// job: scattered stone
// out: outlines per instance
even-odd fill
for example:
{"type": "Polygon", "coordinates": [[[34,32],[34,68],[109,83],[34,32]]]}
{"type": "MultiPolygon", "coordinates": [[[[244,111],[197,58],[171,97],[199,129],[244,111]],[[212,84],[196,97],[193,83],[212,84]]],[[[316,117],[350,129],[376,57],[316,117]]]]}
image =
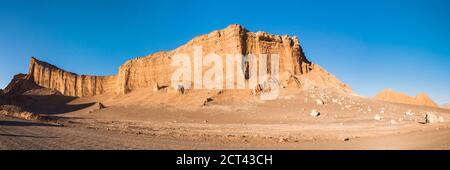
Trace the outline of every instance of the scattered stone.
{"type": "Polygon", "coordinates": [[[333,104],[334,103],[337,103],[339,101],[336,99],[332,99],[333,104]]]}
{"type": "Polygon", "coordinates": [[[7,112],[21,112],[23,111],[21,107],[14,105],[1,105],[0,108],[0,110],[3,110],[7,112]]]}
{"type": "Polygon", "coordinates": [[[100,102],[97,102],[97,107],[96,105],[97,109],[101,110],[99,109],[102,109],[106,108],[106,106],[100,102]]]}
{"type": "Polygon", "coordinates": [[[313,109],[310,113],[311,116],[314,117],[318,117],[320,114],[317,110],[313,109]]]}
{"type": "Polygon", "coordinates": [[[185,94],[185,90],[184,86],[178,86],[177,91],[182,94],[185,94]]]}
{"type": "Polygon", "coordinates": [[[176,87],[172,88],[170,88],[171,93],[174,89],[175,91],[176,92],[181,94],[185,94],[186,91],[184,90],[186,90],[184,86],[182,85],[177,85],[176,87]]]}
{"type": "Polygon", "coordinates": [[[397,124],[397,121],[393,119],[389,122],[392,124],[397,124]]]}
{"type": "Polygon", "coordinates": [[[154,92],[158,92],[159,91],[159,87],[158,83],[155,83],[153,86],[152,91],[154,92]]]}
{"type": "Polygon", "coordinates": [[[97,102],[94,107],[93,110],[90,110],[89,113],[93,113],[99,110],[106,108],[106,106],[100,102],[97,102]]]}
{"type": "Polygon", "coordinates": [[[39,114],[35,114],[30,112],[23,111],[19,112],[9,112],[5,110],[0,110],[0,115],[4,115],[13,117],[21,119],[30,120],[37,120],[41,119],[41,116],[39,114]]]}
{"type": "Polygon", "coordinates": [[[425,124],[430,124],[444,122],[444,118],[441,116],[439,117],[434,114],[430,113],[427,113],[425,116],[425,124]]]}
{"type": "Polygon", "coordinates": [[[209,97],[205,99],[202,105],[205,106],[210,102],[214,101],[213,100],[213,98],[209,97]]]}
{"type": "Polygon", "coordinates": [[[225,136],[228,138],[236,137],[234,136],[236,135],[229,134],[225,136]]]}
{"type": "Polygon", "coordinates": [[[277,142],[281,143],[288,142],[288,139],[283,137],[279,137],[279,141],[277,142]]]}
{"type": "Polygon", "coordinates": [[[317,99],[315,100],[316,104],[321,105],[325,104],[324,103],[324,101],[320,99],[317,99]]]}
{"type": "Polygon", "coordinates": [[[257,85],[256,86],[253,90],[252,88],[252,95],[259,95],[263,90],[263,88],[261,84],[259,84],[257,85]]]}
{"type": "Polygon", "coordinates": [[[380,121],[382,118],[379,114],[377,114],[374,116],[374,120],[380,121]]]}
{"type": "Polygon", "coordinates": [[[343,126],[345,124],[342,122],[341,121],[340,126],[343,126]]]}
{"type": "Polygon", "coordinates": [[[405,115],[410,116],[414,115],[414,114],[411,110],[407,110],[409,111],[405,112],[405,115]]]}

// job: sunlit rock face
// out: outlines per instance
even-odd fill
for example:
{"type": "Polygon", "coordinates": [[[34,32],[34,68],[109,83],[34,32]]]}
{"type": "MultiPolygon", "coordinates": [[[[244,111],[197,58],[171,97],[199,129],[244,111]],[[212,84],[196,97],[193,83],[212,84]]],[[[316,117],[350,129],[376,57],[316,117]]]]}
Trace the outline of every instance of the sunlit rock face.
{"type": "MultiPolygon", "coordinates": [[[[160,86],[170,86],[172,73],[175,71],[176,67],[170,66],[174,55],[184,54],[190,57],[190,61],[194,60],[193,56],[200,55],[207,58],[209,54],[214,53],[223,57],[223,63],[226,63],[225,58],[228,54],[245,56],[251,54],[255,55],[268,54],[267,73],[271,75],[271,55],[276,54],[279,58],[279,81],[283,86],[290,87],[289,83],[299,83],[292,80],[294,78],[298,81],[300,76],[308,74],[314,75],[309,77],[325,84],[329,84],[345,91],[351,91],[350,87],[342,83],[319,66],[308,61],[305,56],[297,37],[274,35],[263,32],[251,32],[239,25],[233,24],[222,30],[214,31],[208,34],[202,35],[194,38],[182,46],[170,51],[164,51],[130,60],[121,65],[117,75],[107,76],[102,76],[80,75],[66,71],[45,62],[31,58],[29,69],[28,78],[40,86],[57,90],[64,95],[81,97],[97,95],[107,93],[117,93],[124,94],[135,89],[146,88],[151,88],[156,84],[160,86]]],[[[248,81],[249,67],[249,63],[245,61],[239,67],[243,72],[246,81],[248,81]]],[[[209,69],[211,69],[211,65],[203,65],[202,69],[202,74],[209,69]]],[[[194,82],[194,76],[192,76],[192,82],[194,82]]],[[[226,73],[224,65],[224,73],[226,73]]],[[[231,75],[223,75],[226,77],[231,75]]]]}
{"type": "Polygon", "coordinates": [[[375,98],[381,100],[395,103],[399,103],[417,105],[428,106],[433,107],[437,107],[439,106],[424,93],[420,93],[415,96],[416,97],[406,95],[406,94],[398,92],[396,92],[391,89],[386,89],[376,95],[375,98]]]}

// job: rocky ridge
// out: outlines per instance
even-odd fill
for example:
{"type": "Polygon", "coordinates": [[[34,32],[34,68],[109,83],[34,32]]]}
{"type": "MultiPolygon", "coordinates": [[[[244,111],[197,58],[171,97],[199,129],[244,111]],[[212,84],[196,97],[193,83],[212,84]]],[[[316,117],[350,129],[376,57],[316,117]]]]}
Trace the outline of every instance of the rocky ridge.
{"type": "Polygon", "coordinates": [[[376,95],[375,98],[376,99],[395,103],[399,103],[417,105],[427,106],[434,107],[438,107],[438,106],[433,100],[429,98],[427,94],[423,93],[418,93],[415,97],[406,95],[405,93],[397,92],[391,89],[386,89],[376,95]]]}
{"type": "MultiPolygon", "coordinates": [[[[251,32],[239,25],[233,24],[222,30],[218,30],[207,34],[196,37],[191,40],[184,45],[171,51],[164,51],[130,60],[121,65],[117,75],[105,76],[80,75],[64,70],[45,62],[32,57],[30,61],[29,70],[28,74],[17,75],[21,78],[15,78],[5,90],[7,92],[15,90],[23,84],[17,81],[26,79],[41,87],[54,89],[67,96],[74,96],[78,97],[91,96],[108,93],[115,93],[124,94],[137,89],[157,87],[170,87],[171,76],[176,68],[171,66],[171,61],[173,56],[179,54],[186,54],[191,57],[192,62],[196,47],[201,47],[201,51],[202,55],[213,53],[223,56],[230,54],[239,54],[243,55],[254,54],[279,54],[279,59],[280,85],[283,87],[298,87],[303,83],[299,81],[311,81],[341,90],[345,92],[351,92],[351,88],[347,85],[341,82],[332,75],[316,64],[311,63],[305,56],[297,37],[274,35],[263,32],[251,32]],[[307,80],[302,79],[302,76],[306,78],[307,80]]],[[[249,69],[249,65],[247,62],[239,68],[248,76],[249,69]]],[[[202,70],[204,72],[212,66],[204,66],[202,70]]],[[[270,75],[270,69],[266,72],[270,75]]],[[[246,81],[248,84],[248,77],[246,77],[246,81]]]]}

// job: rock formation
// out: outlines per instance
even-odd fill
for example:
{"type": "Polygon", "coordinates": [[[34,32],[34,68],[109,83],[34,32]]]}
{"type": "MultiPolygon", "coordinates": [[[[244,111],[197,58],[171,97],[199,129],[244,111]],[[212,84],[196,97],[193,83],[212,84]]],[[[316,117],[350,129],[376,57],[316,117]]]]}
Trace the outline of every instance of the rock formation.
{"type": "Polygon", "coordinates": [[[28,75],[29,79],[33,81],[38,85],[43,87],[50,88],[57,90],[63,94],[69,96],[89,96],[101,94],[114,91],[115,86],[114,85],[116,81],[116,76],[101,76],[79,75],[61,69],[45,62],[40,61],[32,57],[30,63],[28,75]]]}
{"type": "MultiPolygon", "coordinates": [[[[308,61],[304,54],[297,37],[273,35],[263,32],[251,32],[239,25],[231,25],[222,30],[214,31],[208,34],[199,36],[194,38],[184,45],[171,51],[164,51],[130,60],[120,66],[119,70],[117,75],[109,76],[102,76],[80,75],[66,71],[50,64],[36,59],[32,57],[30,63],[28,75],[22,75],[20,76],[27,79],[42,87],[54,89],[67,96],[78,96],[76,97],[90,96],[107,93],[118,93],[123,94],[135,89],[161,87],[170,87],[171,76],[176,68],[171,65],[172,57],[177,54],[186,54],[191,57],[191,62],[195,51],[195,47],[202,47],[201,53],[202,56],[213,53],[223,56],[230,54],[239,54],[243,55],[254,54],[279,54],[279,61],[280,83],[285,82],[289,82],[293,78],[298,82],[298,77],[310,73],[315,73],[314,77],[319,77],[320,80],[328,82],[334,86],[338,86],[346,91],[352,91],[349,87],[338,80],[319,66],[308,61]]],[[[245,63],[240,67],[247,77],[249,70],[248,63],[245,63]]],[[[210,66],[204,66],[201,71],[205,72],[210,66]]],[[[268,74],[270,75],[270,69],[267,69],[268,74]]],[[[270,68],[269,62],[267,67],[270,68]]]]}
{"type": "Polygon", "coordinates": [[[375,98],[381,100],[395,103],[399,103],[417,105],[428,106],[433,107],[437,107],[439,106],[424,93],[420,93],[415,96],[416,97],[409,96],[403,93],[393,91],[392,89],[386,89],[376,95],[375,98]]]}
{"type": "Polygon", "coordinates": [[[446,103],[447,104],[443,104],[442,103],[441,108],[448,109],[450,110],[450,104],[446,103]]]}
{"type": "Polygon", "coordinates": [[[6,88],[5,88],[3,93],[8,94],[18,94],[23,93],[29,90],[41,88],[33,82],[31,81],[29,81],[29,76],[25,74],[18,74],[13,77],[13,78],[6,88]]]}

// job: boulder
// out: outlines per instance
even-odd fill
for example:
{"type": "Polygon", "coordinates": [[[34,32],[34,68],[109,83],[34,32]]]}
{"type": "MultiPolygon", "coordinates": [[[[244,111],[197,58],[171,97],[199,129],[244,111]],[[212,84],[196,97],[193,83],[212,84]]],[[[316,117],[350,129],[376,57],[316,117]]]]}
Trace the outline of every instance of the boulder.
{"type": "Polygon", "coordinates": [[[427,113],[424,118],[425,120],[425,124],[429,124],[438,123],[444,122],[444,118],[442,116],[438,116],[434,114],[430,113],[427,113]]]}
{"type": "Polygon", "coordinates": [[[97,102],[96,105],[96,109],[98,109],[98,110],[106,108],[106,106],[100,102],[97,102]]]}
{"type": "Polygon", "coordinates": [[[377,113],[374,117],[374,120],[380,121],[382,118],[382,116],[378,114],[377,113]]]}
{"type": "Polygon", "coordinates": [[[310,116],[315,117],[316,117],[320,116],[320,112],[316,111],[318,110],[313,109],[310,113],[310,116]]]}
{"type": "Polygon", "coordinates": [[[208,103],[213,101],[213,98],[212,97],[208,97],[204,100],[203,105],[204,106],[206,106],[208,103]]]}
{"type": "Polygon", "coordinates": [[[317,99],[315,100],[316,104],[321,105],[325,104],[323,103],[325,102],[321,99],[317,99]]]}
{"type": "Polygon", "coordinates": [[[405,115],[408,116],[413,116],[414,114],[411,110],[407,110],[409,111],[405,112],[405,115]]]}

